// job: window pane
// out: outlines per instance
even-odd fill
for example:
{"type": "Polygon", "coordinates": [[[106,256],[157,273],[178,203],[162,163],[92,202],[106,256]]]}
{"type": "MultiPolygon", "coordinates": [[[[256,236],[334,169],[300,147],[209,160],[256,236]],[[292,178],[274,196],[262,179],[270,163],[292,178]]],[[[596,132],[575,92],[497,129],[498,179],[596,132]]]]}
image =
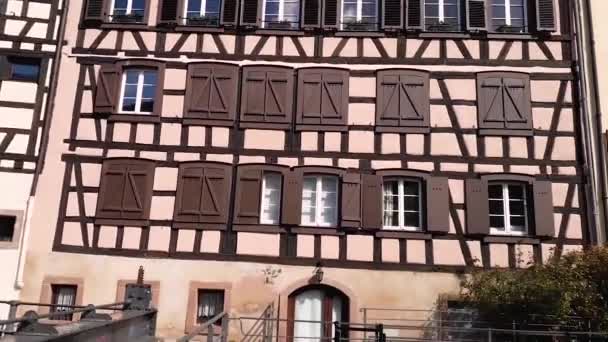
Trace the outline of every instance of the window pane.
{"type": "Polygon", "coordinates": [[[407,195],[418,195],[419,185],[419,183],[415,182],[404,182],[404,194],[407,195]]]}
{"type": "Polygon", "coordinates": [[[187,9],[188,12],[194,12],[198,13],[200,12],[201,4],[201,0],[188,0],[188,4],[187,9]]]}
{"type": "Polygon", "coordinates": [[[494,184],[496,185],[491,185],[488,187],[489,193],[489,198],[496,199],[501,199],[503,198],[502,191],[502,185],[498,184],[494,184]]]}
{"type": "Polygon", "coordinates": [[[509,194],[509,198],[512,199],[523,199],[523,187],[519,185],[510,185],[508,186],[509,194]]]}
{"type": "Polygon", "coordinates": [[[322,191],[326,192],[328,191],[332,192],[336,192],[337,188],[337,178],[335,177],[322,177],[322,191]]]}
{"type": "Polygon", "coordinates": [[[15,228],[16,218],[15,216],[0,216],[0,241],[12,241],[13,239],[14,232],[15,228]]]}
{"type": "Polygon", "coordinates": [[[123,99],[122,111],[126,111],[131,112],[135,111],[135,99],[133,98],[127,98],[123,99]]]}
{"type": "Polygon", "coordinates": [[[122,9],[126,9],[128,1],[126,0],[115,0],[114,3],[114,8],[115,10],[122,9]]]}
{"type": "Polygon", "coordinates": [[[430,4],[426,4],[425,9],[425,16],[428,17],[438,17],[439,15],[439,7],[438,5],[430,4]]]}
{"type": "Polygon", "coordinates": [[[489,210],[490,214],[499,215],[505,214],[504,213],[504,205],[502,200],[490,200],[489,203],[489,210]]]}
{"type": "Polygon", "coordinates": [[[316,177],[305,177],[303,182],[302,205],[302,209],[301,222],[304,224],[312,224],[315,222],[316,212],[315,208],[316,204],[316,177]]]}
{"type": "Polygon", "coordinates": [[[220,9],[220,4],[219,0],[207,0],[206,5],[206,10],[205,12],[207,16],[210,16],[217,17],[219,13],[220,9]]]}
{"type": "Polygon", "coordinates": [[[39,73],[39,61],[36,60],[24,59],[9,57],[8,60],[10,64],[11,69],[11,73],[10,77],[13,80],[37,81],[39,73]]]}
{"type": "Polygon", "coordinates": [[[151,85],[146,85],[143,87],[142,96],[144,98],[153,98],[155,97],[156,87],[157,86],[151,85]]]}
{"type": "Polygon", "coordinates": [[[141,103],[141,107],[140,111],[143,112],[153,112],[154,106],[154,100],[152,99],[142,99],[141,103]]]}
{"type": "Polygon", "coordinates": [[[509,203],[510,214],[515,215],[524,215],[525,211],[524,202],[519,200],[513,201],[512,199],[509,203]]]}
{"type": "Polygon", "coordinates": [[[419,213],[407,213],[407,211],[404,215],[405,223],[404,221],[405,226],[410,227],[419,227],[419,213]]]}
{"type": "Polygon", "coordinates": [[[325,207],[321,212],[321,222],[318,222],[322,225],[330,225],[332,226],[336,224],[336,219],[337,215],[336,210],[338,210],[334,207],[325,207]]]}
{"type": "Polygon", "coordinates": [[[510,219],[511,225],[511,229],[517,231],[521,231],[525,230],[525,217],[521,216],[511,216],[510,219]]]}
{"type": "Polygon", "coordinates": [[[132,7],[133,11],[143,11],[145,8],[145,0],[132,0],[132,7]]]}
{"type": "Polygon", "coordinates": [[[383,225],[386,227],[398,227],[399,225],[399,215],[398,211],[386,211],[384,212],[383,225]]]}
{"type": "Polygon", "coordinates": [[[136,98],[137,94],[137,85],[135,84],[126,84],[124,88],[124,92],[123,97],[126,98],[136,98]]]}
{"type": "Polygon", "coordinates": [[[404,210],[409,211],[418,211],[419,209],[419,198],[417,197],[405,196],[404,199],[404,210]]]}
{"type": "Polygon", "coordinates": [[[279,4],[280,3],[272,1],[274,2],[267,2],[266,5],[266,14],[269,15],[277,15],[278,17],[279,11],[279,4]]]}
{"type": "Polygon", "coordinates": [[[135,70],[127,70],[126,73],[126,83],[129,84],[136,84],[138,83],[139,71],[135,70]]]}
{"type": "Polygon", "coordinates": [[[505,224],[504,223],[504,217],[502,216],[490,216],[490,226],[493,228],[504,229],[505,224]]]}
{"type": "Polygon", "coordinates": [[[493,18],[501,19],[506,17],[506,10],[504,6],[493,6],[492,11],[493,18]]]}
{"type": "Polygon", "coordinates": [[[157,79],[156,71],[145,71],[144,74],[144,84],[149,85],[156,85],[157,79]]]}

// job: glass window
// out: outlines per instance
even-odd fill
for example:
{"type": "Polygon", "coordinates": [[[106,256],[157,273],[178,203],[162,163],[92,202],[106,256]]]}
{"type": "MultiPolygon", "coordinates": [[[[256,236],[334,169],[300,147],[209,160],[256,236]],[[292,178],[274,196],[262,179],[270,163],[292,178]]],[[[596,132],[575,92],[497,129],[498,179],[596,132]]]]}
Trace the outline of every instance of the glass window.
{"type": "Polygon", "coordinates": [[[299,0],[264,0],[263,5],[263,13],[264,13],[262,26],[263,28],[288,29],[297,29],[299,22],[299,0]]]}
{"type": "Polygon", "coordinates": [[[121,112],[125,113],[142,114],[148,114],[153,112],[157,81],[157,74],[156,70],[127,69],[123,74],[121,97],[121,112]]]}
{"type": "Polygon", "coordinates": [[[187,6],[185,6],[184,24],[188,25],[209,26],[218,26],[220,22],[220,0],[187,0],[187,6]]]}
{"type": "Polygon", "coordinates": [[[111,3],[111,22],[132,23],[140,23],[144,22],[144,17],[146,4],[146,0],[113,0],[111,3]]]}
{"type": "Polygon", "coordinates": [[[460,0],[425,0],[425,7],[424,11],[425,17],[425,29],[428,31],[457,31],[461,29],[460,24],[460,0]]]}
{"type": "Polygon", "coordinates": [[[342,6],[341,27],[342,30],[353,31],[372,31],[378,29],[378,0],[343,0],[342,6]]]}
{"type": "MultiPolygon", "coordinates": [[[[76,302],[76,298],[77,286],[73,285],[51,285],[52,294],[51,303],[56,306],[51,307],[51,312],[62,312],[74,309],[69,306],[74,306],[76,302]]],[[[66,314],[64,315],[59,315],[53,316],[49,319],[56,320],[72,320],[72,314],[66,314]]]]}
{"type": "Polygon", "coordinates": [[[40,60],[35,58],[8,57],[8,61],[10,66],[10,79],[13,80],[31,81],[35,82],[38,81],[39,74],[40,68],[40,60]]]}
{"type": "Polygon", "coordinates": [[[490,229],[492,234],[521,235],[527,234],[528,221],[526,191],[526,187],[524,184],[510,183],[497,183],[489,185],[488,189],[489,199],[490,229]]]}
{"type": "Polygon", "coordinates": [[[421,230],[421,219],[421,182],[403,179],[386,180],[383,185],[383,224],[384,228],[389,229],[421,230]]]}
{"type": "Polygon", "coordinates": [[[15,229],[16,217],[14,216],[0,216],[0,241],[9,242],[13,240],[13,237],[15,229]]]}
{"type": "Polygon", "coordinates": [[[492,22],[491,22],[493,31],[504,32],[527,32],[526,15],[526,0],[492,0],[491,13],[492,11],[492,22]]]}
{"type": "MultiPolygon", "coordinates": [[[[198,296],[197,311],[196,320],[198,324],[202,324],[216,316],[220,314],[224,311],[224,290],[220,290],[198,289],[198,296]]],[[[221,324],[221,320],[219,320],[214,324],[221,324]]]]}
{"type": "Polygon", "coordinates": [[[282,178],[280,174],[276,173],[265,173],[262,180],[262,195],[261,204],[260,223],[265,224],[278,224],[280,215],[281,191],[281,182],[282,178]]]}
{"type": "Polygon", "coordinates": [[[302,225],[315,226],[335,226],[337,222],[338,181],[336,176],[306,176],[303,181],[302,204],[302,210],[301,221],[302,225]]]}

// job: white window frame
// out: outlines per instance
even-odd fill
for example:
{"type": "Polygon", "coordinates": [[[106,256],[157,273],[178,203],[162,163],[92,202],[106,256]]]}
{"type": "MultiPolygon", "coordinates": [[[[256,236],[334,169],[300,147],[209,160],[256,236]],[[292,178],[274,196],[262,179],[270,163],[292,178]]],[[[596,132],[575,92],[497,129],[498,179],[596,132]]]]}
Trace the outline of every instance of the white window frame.
{"type": "MultiPolygon", "coordinates": [[[[363,0],[356,0],[356,19],[358,23],[362,20],[363,16],[362,10],[363,6],[363,0]]],[[[339,0],[342,1],[340,20],[340,29],[343,30],[345,26],[344,19],[344,0],[339,0]]],[[[376,0],[375,12],[376,24],[379,22],[379,16],[378,1],[383,1],[381,0],[376,0]]]]}
{"type": "MultiPolygon", "coordinates": [[[[158,71],[151,69],[127,69],[123,70],[121,80],[120,99],[119,104],[119,108],[118,112],[124,114],[131,114],[146,115],[153,114],[154,111],[146,112],[141,111],[141,107],[143,96],[143,90],[145,82],[144,77],[144,73],[148,71],[156,72],[156,76],[157,84],[154,84],[155,87],[159,87],[158,80],[158,71]],[[135,109],[134,111],[127,111],[123,110],[123,103],[124,99],[127,76],[128,71],[138,71],[138,76],[137,87],[135,109]]],[[[154,96],[154,105],[156,105],[157,98],[154,96]]],[[[155,95],[156,93],[156,88],[155,89],[155,95]]]]}
{"type": "MultiPolygon", "coordinates": [[[[505,18],[504,16],[506,26],[512,26],[511,19],[512,21],[511,9],[511,0],[500,0],[504,1],[505,13],[505,18]]],[[[527,32],[528,28],[527,0],[523,0],[523,14],[522,23],[523,25],[522,30],[527,32]]],[[[494,12],[493,8],[497,6],[492,3],[491,6],[492,7],[491,20],[498,19],[504,19],[502,18],[494,18],[494,12]]],[[[502,7],[502,5],[499,6],[502,7]]]]}
{"type": "MultiPolygon", "coordinates": [[[[278,22],[284,21],[285,19],[285,4],[286,0],[278,0],[279,6],[278,12],[277,14],[278,18],[278,22]]],[[[266,12],[267,0],[263,0],[262,15],[262,28],[266,28],[267,27],[267,23],[265,19],[266,15],[266,12]]],[[[298,17],[296,22],[290,22],[291,25],[295,25],[296,23],[300,21],[300,9],[296,12],[298,17]]]]}
{"type": "Polygon", "coordinates": [[[303,217],[304,219],[303,213],[301,216],[301,225],[305,226],[326,227],[333,227],[337,226],[339,205],[339,190],[340,183],[339,176],[318,174],[310,174],[304,176],[302,182],[302,212],[304,207],[303,205],[304,197],[303,199],[304,189],[304,180],[308,178],[315,178],[316,182],[315,187],[315,202],[314,206],[315,210],[315,215],[314,222],[304,222],[303,217]],[[328,221],[322,221],[322,209],[331,207],[326,205],[323,194],[328,193],[323,191],[322,188],[324,178],[330,178],[334,180],[336,185],[334,209],[334,216],[328,221]]]}
{"type": "MultiPolygon", "coordinates": [[[[133,8],[133,0],[127,0],[126,15],[128,15],[132,14],[133,8]]],[[[112,17],[114,14],[115,4],[116,0],[113,0],[109,3],[111,3],[110,14],[112,17]]],[[[144,13],[146,9],[144,5],[144,13]]],[[[144,20],[143,17],[142,20],[144,20]]]]}
{"type": "Polygon", "coordinates": [[[489,214],[489,216],[503,217],[504,223],[504,230],[500,228],[490,226],[490,235],[508,235],[523,236],[528,234],[529,226],[529,215],[527,193],[527,187],[525,184],[514,182],[495,182],[488,185],[491,186],[501,185],[502,189],[503,213],[502,215],[494,214],[489,214]],[[511,215],[510,208],[509,186],[517,186],[522,188],[523,192],[523,201],[525,226],[520,230],[514,230],[509,218],[512,216],[523,216],[521,215],[511,215]]]}
{"type": "MultiPolygon", "coordinates": [[[[398,215],[399,226],[388,226],[383,224],[383,229],[392,230],[421,231],[422,229],[422,221],[424,210],[422,199],[422,182],[419,180],[404,178],[390,178],[383,181],[382,201],[383,205],[382,212],[384,222],[384,214],[386,210],[384,203],[385,189],[384,187],[386,182],[391,182],[398,181],[398,191],[397,195],[398,199],[398,215]],[[405,182],[412,183],[416,183],[418,187],[418,199],[419,211],[405,210],[404,198],[406,195],[404,194],[405,182]],[[405,212],[415,212],[419,214],[419,226],[405,226],[405,212]]],[[[407,195],[409,197],[414,197],[413,195],[407,195]]]]}
{"type": "MultiPolygon", "coordinates": [[[[446,18],[445,17],[445,0],[434,0],[438,2],[437,6],[439,7],[438,10],[438,18],[440,23],[444,23],[446,18]]],[[[460,16],[461,8],[461,1],[459,0],[456,3],[457,11],[458,15],[456,16],[457,22],[458,20],[457,25],[460,25],[461,21],[461,14],[460,16]]],[[[425,8],[427,4],[426,1],[428,0],[425,0],[423,4],[425,8]]],[[[425,19],[425,22],[427,17],[425,13],[424,17],[424,21],[425,19]]],[[[425,25],[426,27],[426,22],[425,25]]]]}
{"type": "Polygon", "coordinates": [[[276,172],[264,172],[262,175],[262,185],[261,189],[260,210],[260,224],[270,224],[274,225],[279,224],[280,220],[280,215],[282,192],[282,188],[279,182],[279,189],[269,189],[272,190],[278,191],[279,195],[279,201],[276,205],[278,208],[278,214],[275,220],[269,220],[264,218],[264,212],[270,208],[270,204],[266,200],[267,183],[266,182],[267,176],[276,176],[282,179],[281,174],[276,172]]]}

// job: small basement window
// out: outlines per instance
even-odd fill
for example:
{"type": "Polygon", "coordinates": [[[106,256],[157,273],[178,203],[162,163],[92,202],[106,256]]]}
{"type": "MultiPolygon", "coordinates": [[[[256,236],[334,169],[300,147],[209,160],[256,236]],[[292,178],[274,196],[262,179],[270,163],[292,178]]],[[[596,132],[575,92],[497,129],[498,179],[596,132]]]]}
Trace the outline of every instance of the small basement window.
{"type": "Polygon", "coordinates": [[[36,58],[10,57],[8,57],[9,73],[9,79],[12,80],[26,81],[37,82],[39,77],[40,67],[40,60],[36,58]]]}
{"type": "MultiPolygon", "coordinates": [[[[76,302],[77,286],[75,285],[51,285],[52,293],[51,304],[55,305],[51,308],[51,312],[63,312],[72,310],[76,302]]],[[[72,320],[73,316],[70,312],[69,314],[57,315],[53,316],[49,319],[54,320],[72,320]]]]}
{"type": "Polygon", "coordinates": [[[0,216],[0,241],[6,242],[10,242],[13,240],[15,231],[16,217],[14,216],[0,216]]]}

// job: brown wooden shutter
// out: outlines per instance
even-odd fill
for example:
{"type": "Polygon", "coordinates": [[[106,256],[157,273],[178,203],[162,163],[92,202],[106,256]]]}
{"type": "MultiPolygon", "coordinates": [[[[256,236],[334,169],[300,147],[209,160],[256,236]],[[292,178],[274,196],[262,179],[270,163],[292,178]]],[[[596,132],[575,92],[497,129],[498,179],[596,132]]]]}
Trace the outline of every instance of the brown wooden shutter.
{"type": "Polygon", "coordinates": [[[348,109],[348,92],[349,72],[345,70],[318,68],[311,68],[298,70],[298,124],[321,125],[345,125],[347,121],[348,109]]]}
{"type": "Polygon", "coordinates": [[[522,74],[516,74],[509,77],[505,77],[503,80],[503,92],[505,127],[509,129],[528,129],[532,128],[532,122],[531,118],[532,114],[529,76],[522,74]]]}
{"type": "Polygon", "coordinates": [[[159,0],[160,4],[159,9],[160,9],[159,24],[169,26],[177,24],[178,16],[179,0],[159,0]]]}
{"type": "Polygon", "coordinates": [[[303,0],[302,11],[302,28],[316,28],[320,27],[321,17],[321,8],[320,4],[321,0],[303,0]]]}
{"type": "Polygon", "coordinates": [[[243,74],[241,98],[241,126],[246,127],[261,123],[265,126],[269,123],[289,125],[292,119],[293,105],[293,87],[294,77],[293,70],[289,68],[259,66],[243,67],[243,74]]]}
{"type": "Polygon", "coordinates": [[[85,16],[84,21],[90,23],[101,23],[104,19],[105,0],[87,0],[86,3],[85,16]]]}
{"type": "Polygon", "coordinates": [[[108,219],[147,220],[149,215],[154,175],[154,169],[155,165],[153,161],[116,159],[117,160],[108,160],[103,163],[96,217],[108,219]]]}
{"type": "Polygon", "coordinates": [[[121,68],[114,64],[102,64],[99,73],[96,86],[94,105],[94,109],[95,113],[114,113],[116,110],[120,86],[120,80],[121,68]]]}
{"type": "Polygon", "coordinates": [[[503,101],[502,78],[495,73],[490,74],[479,74],[477,84],[478,114],[479,128],[505,128],[505,121],[503,107],[503,101]]]}
{"type": "Polygon", "coordinates": [[[403,21],[404,5],[403,0],[383,0],[382,3],[382,29],[389,30],[398,30],[403,28],[403,21]]]}
{"type": "Polygon", "coordinates": [[[548,31],[552,32],[556,30],[555,7],[554,0],[536,0],[536,21],[537,25],[536,29],[539,31],[548,31]]]}
{"type": "Polygon", "coordinates": [[[236,113],[237,97],[238,67],[229,65],[209,63],[204,63],[200,64],[190,64],[188,67],[188,80],[186,88],[184,118],[190,118],[201,119],[207,121],[211,124],[227,125],[231,125],[235,118],[236,113]]]}
{"type": "Polygon", "coordinates": [[[261,199],[262,184],[263,170],[261,166],[254,165],[256,166],[239,166],[237,173],[237,181],[235,209],[234,222],[237,224],[259,224],[261,199]]]}
{"type": "Polygon", "coordinates": [[[361,175],[357,173],[346,173],[342,179],[342,189],[341,193],[342,203],[341,213],[342,215],[341,226],[346,227],[357,228],[361,226],[361,175]]]}
{"type": "Polygon", "coordinates": [[[339,0],[323,0],[324,7],[323,8],[323,27],[327,29],[335,29],[339,27],[339,22],[340,4],[339,0]]]}
{"type": "Polygon", "coordinates": [[[228,165],[217,164],[213,163],[187,163],[180,165],[174,217],[174,221],[185,222],[210,223],[226,223],[228,215],[229,198],[231,191],[231,183],[232,167],[228,165]]]}
{"type": "Polygon", "coordinates": [[[388,70],[378,72],[377,79],[377,90],[376,125],[380,126],[399,127],[429,127],[430,119],[429,76],[428,72],[422,72],[410,70],[399,71],[397,70],[388,70]]]}
{"type": "Polygon", "coordinates": [[[467,30],[472,31],[487,31],[486,16],[486,0],[466,0],[466,10],[467,30]]]}
{"type": "Polygon", "coordinates": [[[237,16],[238,0],[222,0],[222,6],[221,25],[226,26],[236,26],[237,22],[237,16]]]}
{"type": "Polygon", "coordinates": [[[383,199],[382,192],[383,181],[382,176],[376,175],[363,174],[361,177],[362,183],[362,192],[361,196],[362,200],[362,227],[368,229],[381,229],[383,220],[382,203],[383,199]]]}
{"type": "Polygon", "coordinates": [[[552,196],[552,189],[551,182],[547,181],[535,181],[533,184],[533,202],[535,229],[536,236],[549,237],[554,237],[555,233],[554,228],[553,201],[552,196]]]}
{"type": "Polygon", "coordinates": [[[465,195],[466,225],[468,234],[473,234],[488,235],[490,223],[489,220],[488,184],[486,181],[479,179],[467,179],[465,183],[465,195]]]}
{"type": "Polygon", "coordinates": [[[288,225],[299,225],[301,222],[301,213],[302,191],[302,173],[298,170],[293,170],[284,174],[283,183],[284,181],[282,199],[282,223],[288,225]]]}
{"type": "Polygon", "coordinates": [[[423,30],[423,11],[424,7],[422,1],[424,0],[407,0],[407,6],[406,10],[407,14],[406,19],[406,25],[407,29],[414,30],[423,30]]]}
{"type": "Polygon", "coordinates": [[[449,233],[449,222],[450,218],[449,207],[449,191],[448,178],[444,177],[430,177],[426,179],[426,227],[428,232],[449,233]]]}
{"type": "Polygon", "coordinates": [[[241,0],[241,24],[247,26],[257,26],[259,18],[258,17],[260,9],[259,2],[258,0],[241,0]]]}
{"type": "Polygon", "coordinates": [[[529,75],[518,73],[502,73],[493,72],[479,74],[477,82],[478,110],[479,129],[511,129],[515,130],[528,129],[532,129],[532,117],[530,87],[529,75]]]}

